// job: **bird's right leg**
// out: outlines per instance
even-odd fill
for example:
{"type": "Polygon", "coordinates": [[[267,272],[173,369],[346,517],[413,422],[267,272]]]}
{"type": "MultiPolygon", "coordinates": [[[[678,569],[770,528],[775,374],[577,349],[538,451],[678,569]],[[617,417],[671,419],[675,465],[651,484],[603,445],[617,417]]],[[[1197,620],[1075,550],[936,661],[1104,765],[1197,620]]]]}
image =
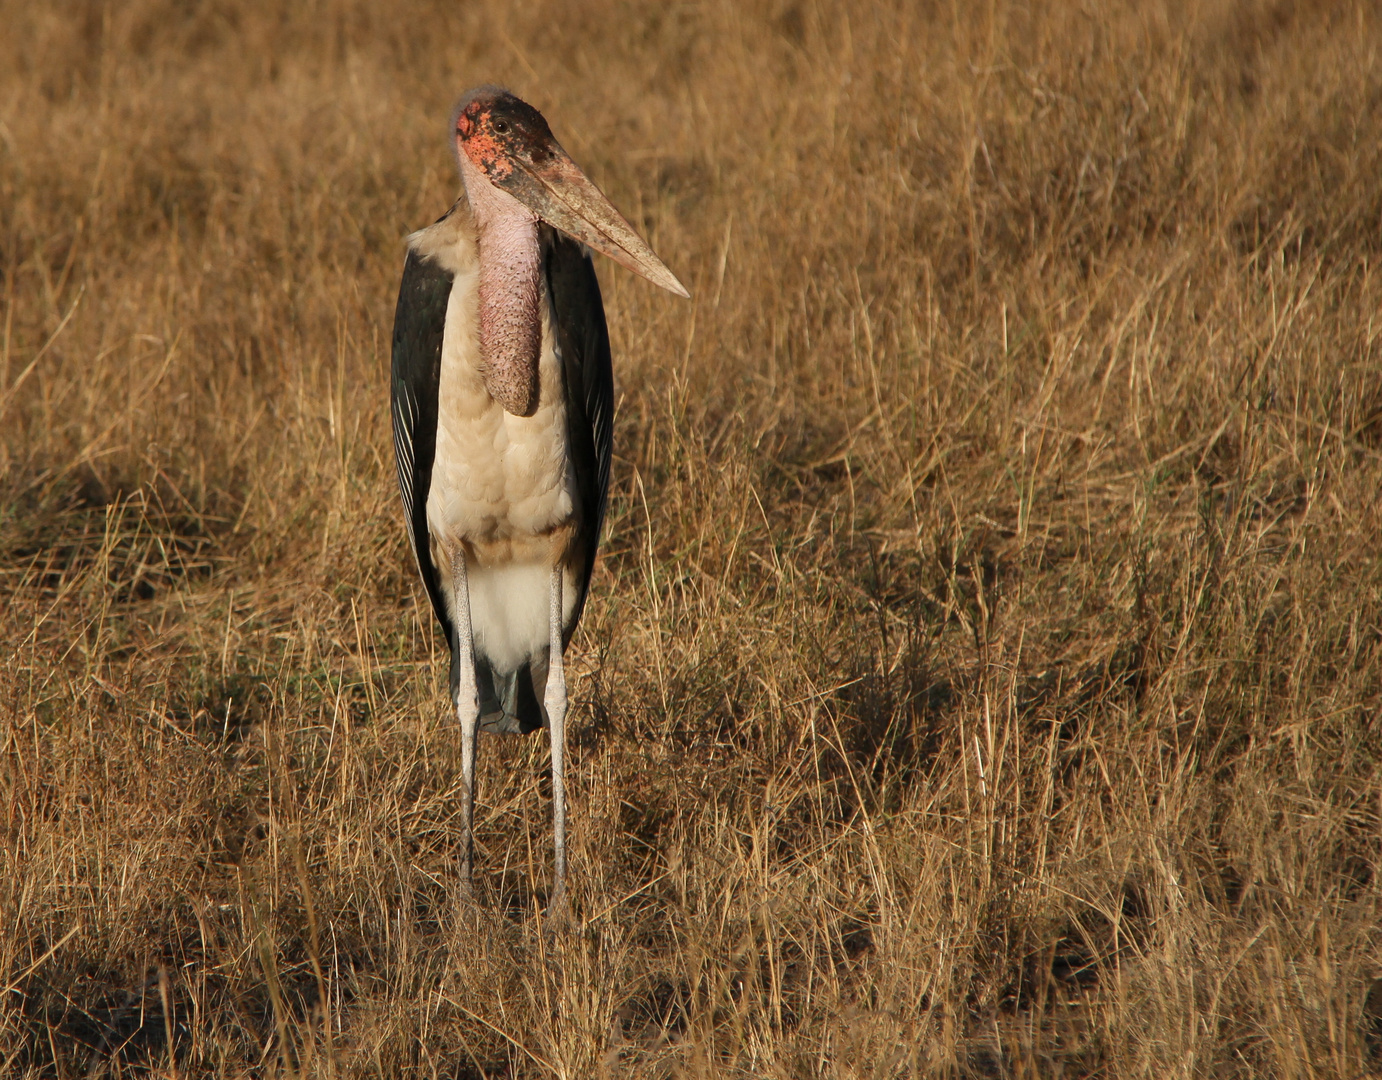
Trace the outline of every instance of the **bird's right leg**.
{"type": "Polygon", "coordinates": [[[473,845],[473,821],[475,782],[475,760],[480,711],[476,678],[466,561],[464,547],[458,546],[452,557],[453,599],[453,632],[452,653],[458,676],[455,692],[455,705],[462,732],[462,851],[460,873],[460,887],[462,898],[468,900],[472,897],[473,845]]]}

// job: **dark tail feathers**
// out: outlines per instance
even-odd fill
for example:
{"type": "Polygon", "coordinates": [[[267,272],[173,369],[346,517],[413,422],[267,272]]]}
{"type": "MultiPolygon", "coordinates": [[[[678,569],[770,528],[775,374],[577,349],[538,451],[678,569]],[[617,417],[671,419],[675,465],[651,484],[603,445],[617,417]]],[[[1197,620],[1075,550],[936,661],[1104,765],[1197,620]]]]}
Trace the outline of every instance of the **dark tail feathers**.
{"type": "MultiPolygon", "coordinates": [[[[480,729],[489,732],[527,734],[546,726],[547,720],[541,696],[545,689],[546,665],[542,663],[540,671],[534,671],[532,662],[525,662],[517,671],[497,676],[486,658],[476,658],[476,672],[480,703],[480,729]]],[[[459,670],[453,653],[450,683],[453,702],[459,689],[459,670]]]]}

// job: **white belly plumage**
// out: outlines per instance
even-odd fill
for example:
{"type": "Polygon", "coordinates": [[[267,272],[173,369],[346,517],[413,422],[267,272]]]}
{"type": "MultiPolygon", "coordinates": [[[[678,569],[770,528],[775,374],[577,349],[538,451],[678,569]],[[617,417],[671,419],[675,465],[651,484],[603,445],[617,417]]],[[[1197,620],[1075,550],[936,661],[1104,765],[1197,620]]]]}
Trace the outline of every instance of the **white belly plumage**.
{"type": "MultiPolygon", "coordinates": [[[[482,376],[478,326],[478,253],[468,216],[457,213],[412,238],[415,247],[435,257],[455,275],[446,315],[438,398],[438,421],[427,517],[436,566],[449,567],[453,551],[465,545],[471,618],[477,656],[487,658],[497,673],[513,672],[527,659],[545,660],[549,634],[551,566],[566,562],[567,546],[577,524],[578,500],[567,452],[566,415],[560,364],[545,290],[540,303],[543,319],[538,408],[529,418],[508,414],[488,393],[482,376]]],[[[563,623],[571,618],[579,589],[573,567],[566,567],[563,577],[563,623]]],[[[451,575],[442,573],[440,583],[449,611],[455,613],[451,575]]]]}

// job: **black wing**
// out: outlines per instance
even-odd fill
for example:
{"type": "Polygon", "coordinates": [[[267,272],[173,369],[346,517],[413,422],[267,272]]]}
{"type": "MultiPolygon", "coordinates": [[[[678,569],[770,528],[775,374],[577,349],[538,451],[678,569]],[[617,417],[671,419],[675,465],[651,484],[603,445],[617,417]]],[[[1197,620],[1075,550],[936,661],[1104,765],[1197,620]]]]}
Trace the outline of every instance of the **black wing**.
{"type": "Polygon", "coordinates": [[[576,554],[581,566],[580,590],[570,622],[564,628],[564,641],[570,641],[582,612],[594,564],[606,504],[612,447],[613,379],[609,341],[599,285],[591,259],[580,244],[553,230],[546,260],[548,292],[553,311],[558,348],[563,367],[566,404],[568,449],[577,483],[582,523],[576,554]]]}
{"type": "Polygon", "coordinates": [[[446,311],[452,287],[452,275],[433,261],[410,251],[404,268],[395,315],[392,344],[391,410],[398,476],[408,533],[423,582],[450,645],[452,627],[431,555],[430,535],[427,523],[427,499],[432,477],[438,418],[438,392],[446,311]]]}

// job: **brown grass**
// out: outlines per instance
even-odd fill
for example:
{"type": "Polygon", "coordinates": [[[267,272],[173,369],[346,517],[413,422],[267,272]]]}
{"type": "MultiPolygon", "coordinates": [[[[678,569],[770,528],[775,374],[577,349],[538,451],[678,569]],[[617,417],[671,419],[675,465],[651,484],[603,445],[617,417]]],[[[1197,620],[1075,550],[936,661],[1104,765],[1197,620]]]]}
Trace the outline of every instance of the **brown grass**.
{"type": "Polygon", "coordinates": [[[1382,282],[1382,16],[1368,3],[961,4],[592,0],[523,3],[99,3],[0,1],[0,787],[0,1076],[1359,1077],[1382,1048],[1382,902],[1382,282]],[[621,396],[607,543],[574,657],[574,932],[541,932],[550,838],[543,738],[481,743],[480,916],[451,926],[460,764],[439,643],[407,553],[394,485],[384,378],[402,236],[439,215],[457,190],[443,127],[454,96],[484,80],[504,81],[544,110],[562,140],[693,290],[687,305],[602,262],[621,396]]]}

